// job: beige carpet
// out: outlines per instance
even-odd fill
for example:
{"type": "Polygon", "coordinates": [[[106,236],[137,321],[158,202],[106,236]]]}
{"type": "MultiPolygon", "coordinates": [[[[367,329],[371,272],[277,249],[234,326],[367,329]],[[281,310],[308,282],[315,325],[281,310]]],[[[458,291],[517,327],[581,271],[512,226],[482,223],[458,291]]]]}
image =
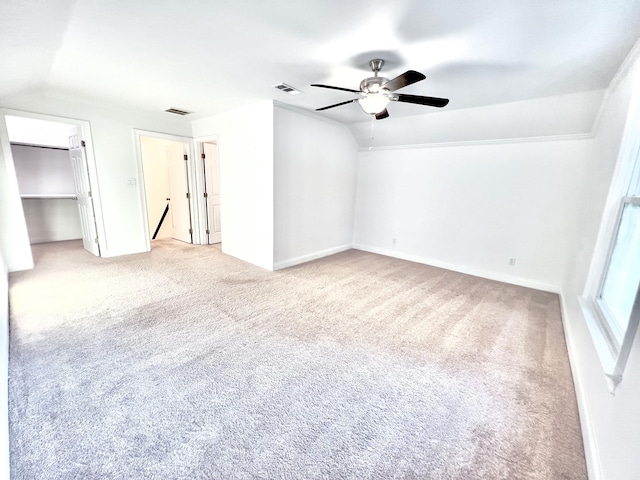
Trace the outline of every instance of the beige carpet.
{"type": "Polygon", "coordinates": [[[10,360],[10,422],[12,478],[17,479],[343,479],[585,479],[586,474],[575,398],[556,295],[495,282],[360,251],[349,251],[272,274],[221,253],[220,249],[160,239],[151,253],[108,259],[92,258],[76,241],[34,246],[35,270],[10,274],[11,355],[10,360]]]}

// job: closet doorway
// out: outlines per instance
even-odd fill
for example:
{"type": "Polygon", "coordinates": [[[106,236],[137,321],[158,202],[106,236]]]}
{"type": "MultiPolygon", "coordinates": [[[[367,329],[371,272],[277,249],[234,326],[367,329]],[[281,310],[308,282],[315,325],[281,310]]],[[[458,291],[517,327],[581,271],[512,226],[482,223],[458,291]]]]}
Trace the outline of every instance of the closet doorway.
{"type": "Polygon", "coordinates": [[[4,115],[12,159],[23,207],[29,238],[31,244],[78,239],[82,239],[85,250],[100,257],[100,245],[97,209],[99,209],[97,183],[92,181],[94,162],[91,149],[89,126],[84,122],[40,115],[15,113],[4,115]]]}

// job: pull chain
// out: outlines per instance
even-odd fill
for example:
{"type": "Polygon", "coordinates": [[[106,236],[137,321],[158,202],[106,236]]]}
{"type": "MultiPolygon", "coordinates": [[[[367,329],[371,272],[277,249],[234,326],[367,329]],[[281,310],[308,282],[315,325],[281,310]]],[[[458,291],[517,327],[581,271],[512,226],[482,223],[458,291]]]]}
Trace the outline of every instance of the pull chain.
{"type": "Polygon", "coordinates": [[[373,145],[374,135],[374,127],[375,121],[376,119],[374,115],[371,115],[371,124],[370,137],[370,141],[369,150],[371,150],[373,145]]]}

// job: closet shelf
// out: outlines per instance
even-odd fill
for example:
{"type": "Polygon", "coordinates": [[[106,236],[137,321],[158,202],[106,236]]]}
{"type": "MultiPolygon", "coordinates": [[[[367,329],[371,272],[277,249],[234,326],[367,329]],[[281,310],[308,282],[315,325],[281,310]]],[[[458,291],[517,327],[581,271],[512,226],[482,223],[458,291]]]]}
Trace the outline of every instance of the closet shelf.
{"type": "Polygon", "coordinates": [[[68,199],[77,200],[77,194],[21,194],[21,199],[68,199]]]}

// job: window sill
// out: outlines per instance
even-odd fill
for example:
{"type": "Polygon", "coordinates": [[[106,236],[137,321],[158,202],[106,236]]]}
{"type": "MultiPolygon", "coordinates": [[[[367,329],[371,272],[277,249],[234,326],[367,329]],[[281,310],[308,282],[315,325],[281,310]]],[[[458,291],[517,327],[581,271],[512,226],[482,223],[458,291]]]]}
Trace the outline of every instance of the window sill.
{"type": "Polygon", "coordinates": [[[621,375],[615,373],[618,359],[618,355],[612,351],[602,326],[601,321],[593,303],[589,300],[583,297],[578,297],[579,303],[586,323],[605,375],[608,383],[610,394],[615,395],[616,390],[622,379],[621,375]]]}

